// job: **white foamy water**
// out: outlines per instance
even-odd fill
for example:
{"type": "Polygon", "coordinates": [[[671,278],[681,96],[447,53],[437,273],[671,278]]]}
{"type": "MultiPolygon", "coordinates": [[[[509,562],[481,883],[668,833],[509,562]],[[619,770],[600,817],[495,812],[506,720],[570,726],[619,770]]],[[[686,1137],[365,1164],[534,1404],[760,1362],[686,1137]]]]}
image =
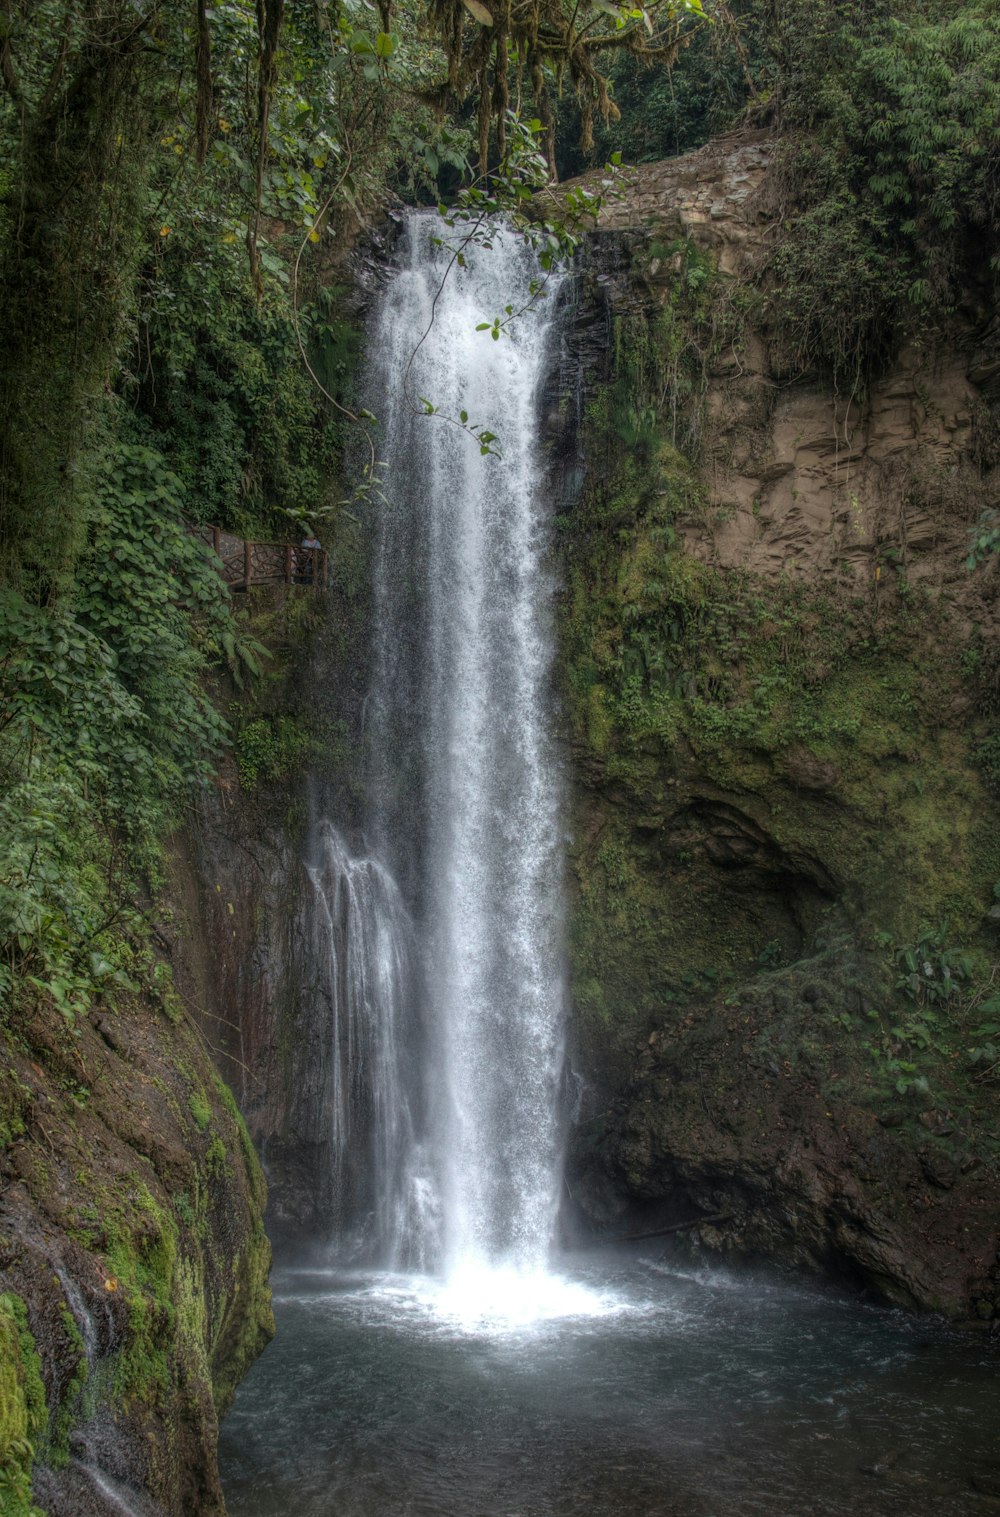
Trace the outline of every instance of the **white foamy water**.
{"type": "Polygon", "coordinates": [[[351,1277],[321,1270],[287,1271],[284,1278],[292,1289],[275,1293],[275,1304],[311,1302],[320,1313],[350,1301],[359,1318],[393,1330],[458,1338],[517,1339],[556,1325],[579,1324],[638,1312],[641,1308],[610,1288],[601,1289],[546,1269],[522,1270],[512,1266],[481,1268],[461,1265],[447,1277],[409,1273],[358,1274],[352,1289],[351,1277]],[[325,1280],[331,1282],[329,1294],[322,1289],[325,1280]]]}
{"type": "Polygon", "coordinates": [[[573,1320],[605,1318],[626,1310],[625,1306],[610,1293],[600,1292],[542,1268],[525,1269],[510,1265],[487,1268],[460,1262],[442,1285],[431,1292],[429,1303],[434,1314],[440,1320],[469,1333],[504,1334],[537,1326],[573,1320]]]}

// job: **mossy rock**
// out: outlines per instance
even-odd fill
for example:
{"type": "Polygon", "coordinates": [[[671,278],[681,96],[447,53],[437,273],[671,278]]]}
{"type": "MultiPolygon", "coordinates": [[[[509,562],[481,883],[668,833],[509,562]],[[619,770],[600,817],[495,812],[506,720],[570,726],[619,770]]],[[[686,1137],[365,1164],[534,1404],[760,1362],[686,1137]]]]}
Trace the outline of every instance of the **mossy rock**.
{"type": "MultiPolygon", "coordinates": [[[[701,384],[711,375],[710,329],[725,330],[727,291],[709,279],[696,300],[667,290],[665,311],[643,327],[632,300],[612,320],[612,382],[591,395],[576,445],[590,465],[579,500],[556,521],[564,587],[558,606],[558,674],[571,759],[570,951],[576,1062],[588,1082],[574,1151],[592,1221],[626,1208],[732,1204],[744,1219],[718,1245],[734,1253],[854,1272],[891,1300],[961,1313],[975,1249],[991,1253],[982,1228],[964,1222],[961,1207],[980,1205],[977,1174],[994,1184],[1000,1153],[989,1137],[1000,1115],[997,1087],[971,1059],[978,1013],[999,956],[994,889],[1000,877],[1000,801],[988,759],[996,720],[995,668],[969,624],[994,625],[988,587],[960,582],[969,504],[948,491],[929,510],[966,514],[941,528],[929,552],[958,542],[958,560],[943,594],[932,575],[911,584],[884,546],[869,584],[840,572],[723,567],[709,505],[715,443],[695,373],[670,364],[679,347],[703,356],[701,384]],[[807,1240],[747,1218],[747,1196],[779,1210],[801,1204],[796,1179],[771,1184],[760,1166],[782,1162],[772,1129],[780,1117],[788,1142],[823,1146],[875,1231],[884,1223],[896,1240],[880,1260],[853,1228],[812,1213],[807,1240]],[[872,1123],[890,1120],[899,1191],[871,1182],[872,1123]],[[928,1211],[955,1244],[921,1243],[915,1219],[930,1192],[928,1211]],[[928,1149],[927,1122],[966,1135],[944,1158],[928,1149]],[[915,986],[902,963],[919,948],[932,967],[915,986]],[[761,1098],[762,1078],[780,1081],[780,1108],[761,1098]],[[945,991],[941,966],[969,965],[945,991]],[[670,337],[660,356],[648,344],[654,330],[670,337]],[[838,1122],[852,1134],[849,1144],[829,1135],[838,1122]],[[922,1264],[907,1276],[910,1243],[922,1264]],[[686,433],[676,417],[691,401],[686,433]]],[[[768,457],[770,411],[754,415],[754,459],[768,457]]],[[[976,488],[967,459],[959,477],[976,488]]]]}
{"type": "Polygon", "coordinates": [[[273,1330],[268,1287],[270,1248],[262,1226],[265,1189],[257,1160],[230,1093],[225,1091],[189,1019],[175,1020],[166,1007],[123,993],[112,1008],[97,1009],[69,1032],[55,1008],[43,1009],[20,1041],[3,1036],[3,1058],[29,1096],[29,1119],[8,1160],[15,1172],[0,1236],[0,1358],[3,1422],[23,1490],[30,1466],[36,1502],[69,1511],[80,1497],[70,1438],[113,1427],[108,1476],[134,1486],[171,1517],[224,1512],[215,1455],[218,1425],[242,1376],[273,1330]],[[30,1312],[33,1337],[28,1337],[20,1299],[30,1312]],[[63,1089],[66,1069],[74,1071],[72,1094],[63,1089]],[[90,1076],[84,1099],[79,1084],[81,1070],[90,1076]]]}

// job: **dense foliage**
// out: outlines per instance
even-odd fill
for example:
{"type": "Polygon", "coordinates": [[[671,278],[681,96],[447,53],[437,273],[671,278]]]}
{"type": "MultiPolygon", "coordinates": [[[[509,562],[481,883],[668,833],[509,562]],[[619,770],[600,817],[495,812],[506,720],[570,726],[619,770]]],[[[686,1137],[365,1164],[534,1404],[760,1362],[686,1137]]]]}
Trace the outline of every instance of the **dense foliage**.
{"type": "Polygon", "coordinates": [[[212,520],[259,537],[289,533],[286,507],[305,515],[336,495],[335,466],[341,439],[333,400],[349,376],[354,343],[315,274],[299,277],[298,254],[323,254],[333,214],[362,209],[382,192],[403,145],[416,127],[435,140],[425,107],[400,105],[360,15],[289,5],[279,55],[265,58],[267,21],[251,3],[137,9],[127,0],[45,1],[4,7],[0,17],[0,268],[6,361],[0,379],[0,1000],[6,1013],[51,997],[71,1024],[93,995],[150,969],[143,923],[134,905],[141,875],[156,875],[162,837],[212,770],[228,734],[208,692],[212,668],[254,669],[253,645],[242,633],[211,557],[187,531],[186,522],[212,520]]]}
{"type": "Polygon", "coordinates": [[[84,477],[102,401],[124,333],[138,252],[151,118],[160,91],[134,8],[124,0],[65,7],[45,0],[39,5],[3,6],[0,22],[0,282],[4,327],[4,363],[0,377],[0,575],[41,598],[69,572],[82,540],[84,477]]]}
{"type": "MultiPolygon", "coordinates": [[[[713,10],[715,25],[692,34],[672,71],[649,71],[640,59],[622,55],[609,64],[610,86],[623,118],[619,127],[598,130],[597,147],[622,149],[626,161],[649,161],[691,148],[744,116],[775,131],[778,155],[761,205],[775,218],[775,236],[756,273],[755,319],[768,331],[774,358],[790,376],[819,368],[847,393],[859,393],[904,339],[941,325],[958,303],[977,302],[984,320],[996,295],[1000,192],[1000,18],[988,0],[908,1],[873,7],[849,0],[818,6],[806,0],[742,0],[713,10]]],[[[566,101],[560,161],[570,173],[583,167],[572,103],[566,101]]]]}
{"type": "MultiPolygon", "coordinates": [[[[646,6],[575,0],[314,3],[310,0],[202,0],[182,9],[152,0],[11,0],[0,8],[0,278],[6,359],[0,376],[0,772],[0,931],[3,996],[52,994],[71,1016],[98,983],[136,968],[119,929],[139,871],[155,872],[158,840],[209,775],[228,735],[206,692],[212,671],[255,664],[211,563],[184,524],[210,521],[252,537],[288,536],[306,518],[335,534],[357,333],[336,300],[351,228],[390,192],[412,201],[454,203],[455,253],[498,207],[523,213],[558,155],[563,171],[581,167],[592,150],[644,159],[692,147],[747,108],[782,139],[773,189],[782,226],[755,285],[789,373],[820,366],[854,392],[904,334],[945,316],[959,287],[992,295],[998,195],[1000,24],[988,0],[814,5],[805,0],[654,0],[646,6]]],[[[708,271],[685,253],[682,290],[659,330],[657,405],[669,405],[675,444],[689,446],[709,329],[698,326],[708,271]]],[[[264,755],[250,712],[242,750],[247,773],[285,760],[295,734],[264,755]]],[[[622,422],[640,445],[651,420],[638,412],[622,422]]],[[[560,227],[541,227],[545,259],[561,246],[560,227]]]]}
{"type": "Polygon", "coordinates": [[[18,983],[51,993],[69,1019],[84,1007],[95,987],[120,970],[137,944],[135,914],[127,904],[137,867],[156,874],[159,841],[193,784],[208,778],[227,733],[205,687],[211,659],[239,656],[225,590],[208,553],[185,528],[180,512],[180,483],[160,455],[147,447],[121,445],[117,464],[97,489],[85,548],[78,562],[74,591],[53,607],[39,608],[9,589],[0,600],[0,687],[4,715],[0,735],[0,894],[0,995],[10,995],[18,983]]]}
{"type": "Polygon", "coordinates": [[[772,296],[772,329],[791,371],[821,365],[846,390],[858,391],[901,338],[943,318],[961,300],[978,291],[985,310],[995,289],[1000,207],[1000,18],[990,3],[923,4],[921,0],[873,8],[847,0],[820,7],[798,0],[763,5],[770,58],[766,73],[781,140],[780,168],[773,189],[787,229],[769,259],[763,278],[772,296]]]}
{"type": "Polygon", "coordinates": [[[586,150],[580,129],[579,104],[575,96],[564,91],[558,110],[557,161],[561,178],[582,172],[592,160],[603,163],[618,151],[627,165],[653,162],[692,150],[736,123],[755,90],[754,78],[765,64],[764,32],[744,2],[705,6],[712,23],[687,32],[673,66],[665,69],[641,54],[623,51],[608,59],[608,87],[616,109],[615,119],[594,121],[593,148],[586,150]]]}

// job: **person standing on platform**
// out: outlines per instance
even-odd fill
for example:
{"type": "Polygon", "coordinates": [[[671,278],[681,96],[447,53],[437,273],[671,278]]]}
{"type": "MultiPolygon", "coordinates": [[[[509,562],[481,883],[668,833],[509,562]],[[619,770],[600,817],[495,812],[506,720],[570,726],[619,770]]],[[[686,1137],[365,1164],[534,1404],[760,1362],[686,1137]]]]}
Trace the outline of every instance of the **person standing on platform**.
{"type": "Polygon", "coordinates": [[[310,528],[300,544],[297,557],[299,571],[297,575],[298,582],[308,585],[312,585],[319,567],[319,555],[322,550],[320,542],[310,528]]]}

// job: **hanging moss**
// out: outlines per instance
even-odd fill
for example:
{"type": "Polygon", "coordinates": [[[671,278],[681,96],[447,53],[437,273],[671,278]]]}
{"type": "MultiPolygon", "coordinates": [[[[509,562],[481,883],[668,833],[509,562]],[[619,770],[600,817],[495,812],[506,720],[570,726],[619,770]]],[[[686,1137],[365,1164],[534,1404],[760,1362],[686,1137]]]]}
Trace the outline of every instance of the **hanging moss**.
{"type": "Polygon", "coordinates": [[[51,24],[21,29],[16,50],[13,95],[3,108],[2,136],[10,154],[0,226],[0,292],[5,318],[4,362],[0,379],[0,577],[45,600],[64,584],[82,541],[88,470],[129,308],[132,278],[139,249],[145,171],[152,137],[151,52],[129,0],[115,0],[111,7],[77,7],[51,24]]]}

